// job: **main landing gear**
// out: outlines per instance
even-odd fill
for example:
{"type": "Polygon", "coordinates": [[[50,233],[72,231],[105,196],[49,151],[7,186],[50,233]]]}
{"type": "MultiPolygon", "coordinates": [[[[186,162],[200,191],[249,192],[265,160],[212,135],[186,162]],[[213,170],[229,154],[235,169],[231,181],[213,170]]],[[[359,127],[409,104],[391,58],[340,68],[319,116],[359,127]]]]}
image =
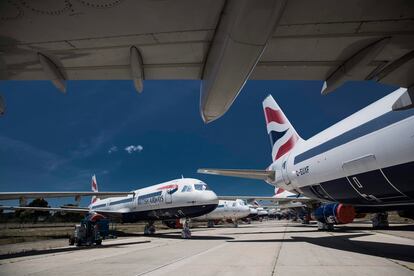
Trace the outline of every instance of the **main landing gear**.
{"type": "Polygon", "coordinates": [[[387,212],[383,212],[381,213],[375,213],[372,219],[372,225],[373,229],[384,229],[389,227],[388,214],[387,212]]]}
{"type": "Polygon", "coordinates": [[[190,228],[189,219],[185,218],[187,219],[184,220],[183,227],[181,235],[183,239],[190,239],[191,237],[191,233],[190,228]]]}
{"type": "Polygon", "coordinates": [[[325,223],[317,221],[319,222],[317,222],[318,230],[323,231],[333,231],[334,229],[334,224],[332,223],[325,223]]]}
{"type": "Polygon", "coordinates": [[[236,220],[231,221],[233,222],[233,227],[236,228],[238,227],[238,221],[236,220]]]}
{"type": "Polygon", "coordinates": [[[208,220],[207,225],[208,228],[214,228],[214,221],[212,220],[208,220]]]}
{"type": "Polygon", "coordinates": [[[149,221],[145,226],[144,231],[144,235],[153,235],[156,231],[154,224],[154,221],[149,221]]]}

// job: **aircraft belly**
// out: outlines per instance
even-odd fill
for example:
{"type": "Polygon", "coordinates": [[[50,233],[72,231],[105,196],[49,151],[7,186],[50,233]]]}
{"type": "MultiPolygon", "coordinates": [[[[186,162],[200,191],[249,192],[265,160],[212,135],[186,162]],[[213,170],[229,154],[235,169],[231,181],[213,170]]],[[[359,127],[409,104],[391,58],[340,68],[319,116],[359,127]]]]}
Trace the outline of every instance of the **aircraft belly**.
{"type": "Polygon", "coordinates": [[[135,211],[122,214],[122,222],[133,222],[155,220],[164,220],[180,218],[190,218],[204,215],[214,210],[217,206],[217,204],[210,204],[206,205],[181,206],[166,208],[149,210],[141,211],[135,211]]]}
{"type": "Polygon", "coordinates": [[[391,205],[403,205],[404,203],[411,204],[414,202],[414,172],[414,162],[402,164],[385,168],[348,176],[328,181],[322,182],[320,184],[301,187],[302,192],[307,196],[312,198],[316,198],[327,201],[335,201],[355,205],[370,205],[374,206],[391,205]]]}

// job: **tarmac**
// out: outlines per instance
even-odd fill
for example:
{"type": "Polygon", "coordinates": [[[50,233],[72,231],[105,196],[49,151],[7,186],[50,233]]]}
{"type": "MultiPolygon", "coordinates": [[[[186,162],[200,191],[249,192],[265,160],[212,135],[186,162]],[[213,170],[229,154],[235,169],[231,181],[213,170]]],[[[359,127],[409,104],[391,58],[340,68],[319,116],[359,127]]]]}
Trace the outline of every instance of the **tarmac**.
{"type": "Polygon", "coordinates": [[[284,221],[268,221],[261,223],[245,224],[235,228],[221,226],[212,229],[206,228],[192,229],[193,238],[189,240],[180,239],[180,230],[164,230],[150,237],[136,233],[126,237],[104,241],[103,246],[75,248],[67,246],[0,255],[0,275],[120,275],[189,275],[193,276],[210,275],[304,275],[308,276],[321,275],[414,275],[414,234],[412,225],[392,226],[390,230],[372,231],[368,224],[353,224],[341,227],[333,232],[325,232],[317,231],[316,225],[305,225],[284,221]]]}

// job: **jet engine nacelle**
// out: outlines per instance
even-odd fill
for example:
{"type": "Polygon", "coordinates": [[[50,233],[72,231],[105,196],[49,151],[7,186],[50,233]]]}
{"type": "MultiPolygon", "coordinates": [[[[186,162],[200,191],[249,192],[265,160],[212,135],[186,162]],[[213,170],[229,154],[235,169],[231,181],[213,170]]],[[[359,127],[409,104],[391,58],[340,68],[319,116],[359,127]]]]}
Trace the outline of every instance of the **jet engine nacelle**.
{"type": "Polygon", "coordinates": [[[344,224],[351,223],[354,219],[356,215],[355,210],[353,206],[336,203],[322,205],[313,212],[314,219],[322,223],[339,224],[344,224]]]}

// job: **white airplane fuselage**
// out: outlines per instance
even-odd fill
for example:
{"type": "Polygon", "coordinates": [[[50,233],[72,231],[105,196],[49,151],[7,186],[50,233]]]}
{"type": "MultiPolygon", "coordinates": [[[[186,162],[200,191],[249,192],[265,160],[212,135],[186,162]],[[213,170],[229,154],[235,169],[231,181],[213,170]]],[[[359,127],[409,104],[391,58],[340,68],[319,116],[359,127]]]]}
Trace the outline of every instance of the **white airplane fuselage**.
{"type": "Polygon", "coordinates": [[[150,221],[197,217],[213,211],[218,206],[218,200],[217,196],[213,191],[209,190],[206,184],[198,179],[185,178],[170,181],[144,188],[133,191],[133,194],[125,197],[114,197],[98,200],[89,206],[91,212],[108,211],[116,213],[121,213],[123,222],[150,221]]]}
{"type": "Polygon", "coordinates": [[[196,221],[223,220],[231,220],[236,221],[243,218],[249,216],[250,212],[250,208],[241,200],[219,200],[217,208],[213,211],[207,214],[197,217],[192,219],[196,221]]]}
{"type": "Polygon", "coordinates": [[[284,189],[304,194],[309,197],[327,201],[331,201],[349,204],[356,206],[393,206],[414,204],[414,108],[394,112],[391,107],[407,89],[399,89],[307,140],[299,139],[291,150],[271,164],[268,169],[276,172],[276,179],[267,183],[284,189]]]}

